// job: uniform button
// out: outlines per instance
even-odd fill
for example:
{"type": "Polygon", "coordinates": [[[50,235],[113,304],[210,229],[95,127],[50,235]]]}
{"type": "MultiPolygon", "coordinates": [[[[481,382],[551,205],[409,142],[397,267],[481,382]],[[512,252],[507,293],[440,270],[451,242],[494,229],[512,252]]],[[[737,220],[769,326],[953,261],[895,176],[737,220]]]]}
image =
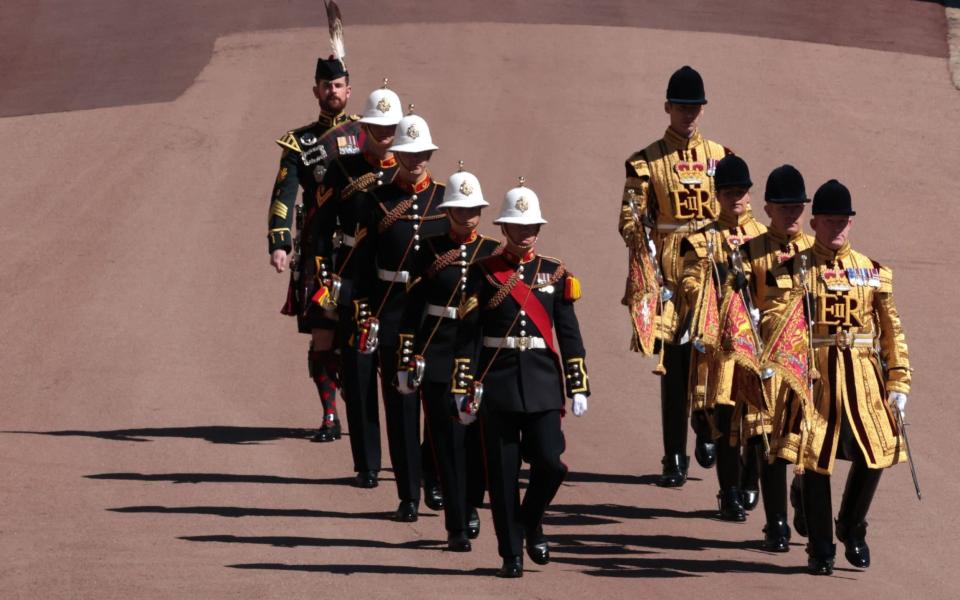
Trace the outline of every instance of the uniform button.
{"type": "Polygon", "coordinates": [[[377,176],[378,177],[382,177],[384,174],[385,173],[381,170],[382,171],[378,171],[377,176]]]}
{"type": "Polygon", "coordinates": [[[419,251],[420,247],[419,244],[417,244],[414,246],[414,250],[416,251],[419,251]]]}
{"type": "Polygon", "coordinates": [[[524,330],[521,330],[520,332],[520,336],[526,336],[527,334],[528,333],[524,330]]]}
{"type": "Polygon", "coordinates": [[[420,225],[418,224],[420,223],[415,223],[414,225],[413,223],[413,228],[415,231],[419,230],[420,225]]]}
{"type": "Polygon", "coordinates": [[[412,200],[416,201],[418,199],[418,195],[417,194],[413,194],[411,197],[412,200]]]}
{"type": "Polygon", "coordinates": [[[321,273],[321,277],[328,277],[328,272],[326,271],[322,271],[321,273]]]}
{"type": "Polygon", "coordinates": [[[466,273],[467,271],[467,267],[461,267],[461,271],[462,273],[466,273]]]}
{"type": "Polygon", "coordinates": [[[415,212],[419,208],[417,204],[413,204],[412,207],[412,208],[415,212]]]}
{"type": "Polygon", "coordinates": [[[461,256],[462,258],[466,258],[467,257],[467,253],[465,252],[461,252],[461,256]]]}
{"type": "Polygon", "coordinates": [[[414,237],[414,240],[419,240],[420,238],[419,234],[416,234],[412,237],[414,237]]]}
{"type": "Polygon", "coordinates": [[[520,313],[521,316],[526,316],[526,314],[525,310],[521,310],[520,313]]]}
{"type": "Polygon", "coordinates": [[[412,342],[409,340],[405,340],[404,342],[404,346],[407,347],[408,347],[412,346],[412,342]]]}
{"type": "Polygon", "coordinates": [[[378,186],[382,186],[383,184],[384,183],[380,180],[377,180],[376,183],[378,186]]]}
{"type": "Polygon", "coordinates": [[[522,327],[526,325],[526,321],[521,319],[520,324],[522,327]]]}
{"type": "Polygon", "coordinates": [[[466,250],[466,245],[461,244],[460,246],[460,250],[462,251],[466,250]]]}
{"type": "Polygon", "coordinates": [[[463,284],[461,284],[461,290],[464,291],[465,291],[466,287],[465,283],[463,284]]]}

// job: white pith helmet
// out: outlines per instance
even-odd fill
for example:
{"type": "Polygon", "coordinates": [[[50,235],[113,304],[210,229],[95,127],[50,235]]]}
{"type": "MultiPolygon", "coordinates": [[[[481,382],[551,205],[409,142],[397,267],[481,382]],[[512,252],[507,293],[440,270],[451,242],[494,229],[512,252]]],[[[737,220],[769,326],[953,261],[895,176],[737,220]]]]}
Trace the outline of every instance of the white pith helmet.
{"type": "Polygon", "coordinates": [[[519,186],[511,189],[506,194],[501,212],[494,224],[517,224],[522,225],[545,224],[548,222],[541,215],[539,199],[534,191],[524,185],[525,180],[521,176],[519,186]]]}
{"type": "Polygon", "coordinates": [[[402,118],[402,104],[397,94],[386,87],[387,80],[385,77],[383,87],[372,92],[368,97],[364,111],[359,122],[382,126],[395,126],[402,118]]]}
{"type": "Polygon", "coordinates": [[[479,181],[475,175],[463,170],[463,161],[460,161],[459,170],[451,175],[447,182],[443,201],[438,207],[439,209],[452,208],[461,208],[484,207],[489,206],[488,202],[484,199],[479,181]]]}
{"type": "Polygon", "coordinates": [[[431,134],[427,122],[421,117],[412,113],[413,105],[410,105],[410,113],[402,118],[397,125],[394,137],[394,142],[388,151],[414,153],[419,152],[437,150],[437,146],[433,144],[431,134]]]}

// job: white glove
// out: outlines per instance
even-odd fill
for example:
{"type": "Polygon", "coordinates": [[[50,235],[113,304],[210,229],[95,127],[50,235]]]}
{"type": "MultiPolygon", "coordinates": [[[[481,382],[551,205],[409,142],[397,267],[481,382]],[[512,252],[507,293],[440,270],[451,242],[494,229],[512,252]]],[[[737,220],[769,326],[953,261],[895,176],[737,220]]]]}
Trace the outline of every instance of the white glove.
{"type": "Polygon", "coordinates": [[[905,415],[905,407],[907,403],[908,397],[907,395],[901,392],[896,392],[892,391],[888,393],[888,403],[891,409],[900,413],[903,418],[905,415]]]}
{"type": "Polygon", "coordinates": [[[458,415],[459,422],[464,425],[468,425],[472,423],[477,419],[476,415],[467,413],[464,411],[467,400],[466,394],[454,394],[454,402],[458,415]]]}
{"type": "Polygon", "coordinates": [[[397,371],[397,376],[396,389],[402,394],[412,394],[416,392],[416,388],[411,385],[410,378],[411,373],[406,370],[397,371]]]}
{"type": "Polygon", "coordinates": [[[647,245],[648,247],[651,259],[655,259],[657,254],[656,247],[656,246],[652,239],[648,239],[647,245]]]}
{"type": "Polygon", "coordinates": [[[753,307],[750,311],[750,315],[753,322],[755,326],[759,326],[760,320],[761,315],[759,309],[753,307]]]}
{"type": "Polygon", "coordinates": [[[578,393],[573,395],[572,404],[572,408],[573,414],[577,417],[583,416],[588,411],[588,397],[581,393],[578,393]]]}

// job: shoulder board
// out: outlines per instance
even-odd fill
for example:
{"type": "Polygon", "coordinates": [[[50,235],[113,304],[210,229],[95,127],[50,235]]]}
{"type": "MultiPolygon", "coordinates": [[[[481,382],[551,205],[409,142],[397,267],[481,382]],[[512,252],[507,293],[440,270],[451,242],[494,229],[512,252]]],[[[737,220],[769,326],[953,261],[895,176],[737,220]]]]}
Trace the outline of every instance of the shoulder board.
{"type": "Polygon", "coordinates": [[[538,255],[540,258],[546,261],[554,263],[558,265],[563,265],[563,261],[561,259],[549,256],[543,255],[538,255]]]}
{"type": "Polygon", "coordinates": [[[361,118],[361,116],[356,114],[352,114],[348,115],[348,120],[351,121],[359,121],[361,118]]]}
{"type": "Polygon", "coordinates": [[[582,291],[579,279],[571,274],[568,274],[564,286],[564,296],[565,300],[572,302],[579,300],[582,296],[582,291]]]}
{"type": "Polygon", "coordinates": [[[295,131],[288,131],[284,136],[276,141],[277,144],[284,148],[286,148],[298,153],[301,152],[301,149],[295,135],[295,131]]]}
{"type": "Polygon", "coordinates": [[[625,163],[627,177],[649,177],[650,173],[648,163],[645,155],[645,151],[639,151],[630,156],[625,163]]]}

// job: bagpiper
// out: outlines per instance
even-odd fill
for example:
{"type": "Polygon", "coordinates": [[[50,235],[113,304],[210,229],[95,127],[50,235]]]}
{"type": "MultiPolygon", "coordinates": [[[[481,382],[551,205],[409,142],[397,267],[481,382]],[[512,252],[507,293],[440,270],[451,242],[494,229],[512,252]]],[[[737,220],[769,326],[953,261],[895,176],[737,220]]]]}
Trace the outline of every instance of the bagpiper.
{"type": "Polygon", "coordinates": [[[343,61],[344,55],[339,11],[331,1],[328,7],[333,55],[317,59],[313,92],[320,106],[320,115],[317,121],[287,133],[277,141],[283,150],[271,200],[268,222],[268,248],[271,264],[280,274],[289,266],[291,271],[286,302],[280,312],[297,318],[299,332],[312,335],[307,362],[309,375],[316,385],[323,408],[323,417],[314,441],[326,442],[341,438],[341,429],[336,407],[338,360],[334,346],[335,312],[309,301],[332,268],[331,253],[335,217],[331,212],[332,205],[317,202],[317,189],[331,160],[339,156],[359,153],[362,141],[357,116],[345,112],[350,93],[349,74],[343,61]],[[303,189],[303,204],[297,205],[297,189],[303,189]],[[292,234],[295,221],[297,226],[296,240],[292,234]]]}
{"type": "Polygon", "coordinates": [[[550,561],[549,546],[542,527],[543,515],[567,474],[567,466],[559,459],[566,446],[560,423],[566,396],[571,398],[573,414],[580,417],[587,412],[590,391],[584,348],[573,304],[581,295],[580,284],[559,259],[538,255],[534,247],[543,223],[538,195],[522,183],[507,192],[501,213],[494,223],[501,225],[505,250],[469,266],[465,300],[458,309],[461,316],[451,387],[461,422],[470,423],[479,415],[482,427],[492,514],[502,563],[498,577],[522,577],[524,540],[528,556],[539,565],[550,561]],[[521,460],[530,464],[529,484],[521,502],[519,479],[521,460]]]}
{"type": "Polygon", "coordinates": [[[796,392],[780,408],[774,428],[776,456],[795,463],[802,474],[802,499],[808,537],[808,572],[819,575],[831,575],[835,557],[830,479],[837,458],[852,461],[835,523],[837,538],[845,545],[845,557],[854,567],[865,568],[870,565],[870,552],[866,541],[867,515],[883,469],[908,459],[901,421],[911,383],[911,371],[904,333],[893,296],[892,270],[852,249],[848,240],[855,213],[849,190],[835,179],[821,185],[813,197],[811,226],[815,233],[814,246],[791,260],[793,294],[774,327],[771,357],[796,392]]]}
{"type": "MultiPolygon", "coordinates": [[[[630,268],[623,303],[629,307],[633,332],[632,349],[646,355],[653,354],[659,347],[660,361],[655,372],[661,375],[661,409],[664,456],[658,485],[676,487],[685,484],[689,461],[687,456],[688,382],[690,351],[690,335],[685,322],[689,308],[677,294],[682,266],[680,244],[683,239],[715,220],[719,213],[714,186],[716,163],[730,152],[726,147],[702,137],[698,126],[707,102],[702,76],[690,66],[684,66],[670,76],[664,108],[671,121],[663,137],[627,159],[625,184],[619,221],[619,231],[630,251],[630,268]]],[[[697,434],[704,468],[713,467],[709,430],[699,426],[697,434]]]]}
{"type": "Polygon", "coordinates": [[[430,433],[429,459],[436,462],[442,486],[448,549],[457,552],[471,551],[471,541],[479,535],[480,521],[477,509],[482,503],[485,492],[485,479],[479,423],[464,425],[456,421],[450,394],[450,375],[453,371],[456,337],[466,293],[467,270],[470,265],[494,254],[501,246],[497,240],[477,234],[482,209],[487,206],[477,176],[464,170],[460,169],[448,178],[444,200],[438,207],[445,212],[450,228],[448,233],[423,239],[423,248],[415,257],[408,289],[409,299],[399,337],[404,368],[398,371],[398,389],[403,393],[414,393],[419,387],[430,433]]]}

